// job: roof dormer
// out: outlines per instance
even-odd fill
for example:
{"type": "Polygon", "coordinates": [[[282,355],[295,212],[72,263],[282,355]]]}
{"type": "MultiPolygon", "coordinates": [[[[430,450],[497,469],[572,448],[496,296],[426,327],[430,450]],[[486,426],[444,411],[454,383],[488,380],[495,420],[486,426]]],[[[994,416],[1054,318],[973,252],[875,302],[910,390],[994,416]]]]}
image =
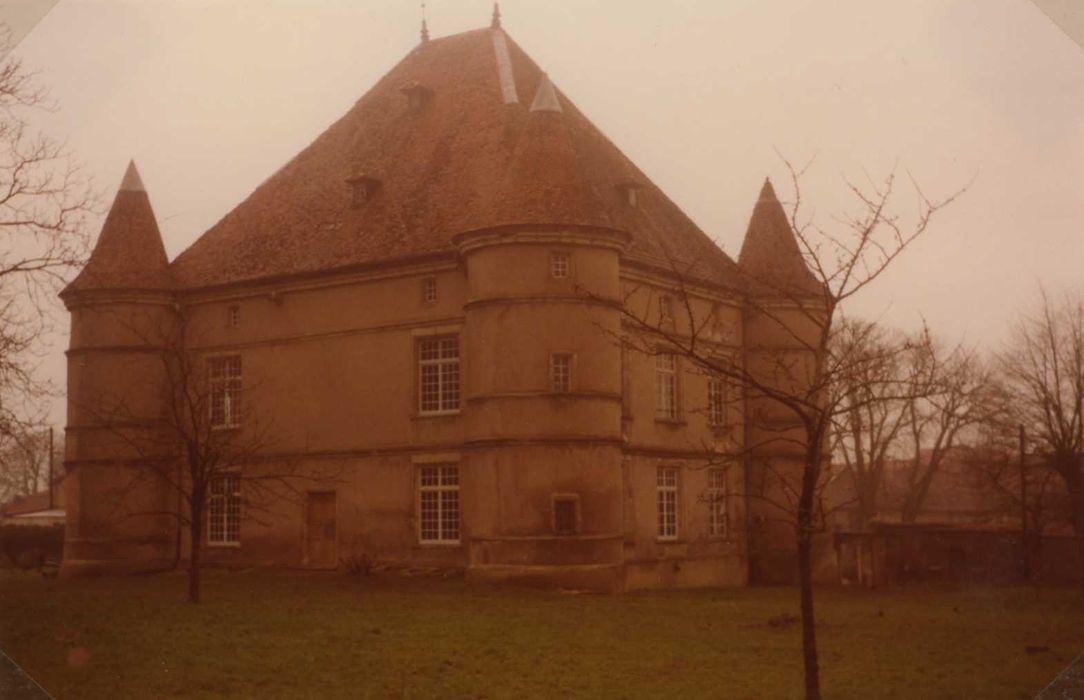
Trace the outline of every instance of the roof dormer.
{"type": "Polygon", "coordinates": [[[618,192],[622,201],[631,208],[636,208],[639,204],[639,193],[643,188],[642,184],[634,180],[628,179],[624,179],[619,181],[615,184],[615,188],[618,192]]]}
{"type": "Polygon", "coordinates": [[[431,100],[434,92],[429,88],[417,82],[413,82],[399,89],[407,98],[408,109],[413,112],[418,112],[425,108],[431,100]]]}
{"type": "Polygon", "coordinates": [[[382,182],[379,179],[366,174],[357,174],[346,179],[347,184],[351,187],[351,207],[356,209],[361,207],[372,199],[382,182]]]}

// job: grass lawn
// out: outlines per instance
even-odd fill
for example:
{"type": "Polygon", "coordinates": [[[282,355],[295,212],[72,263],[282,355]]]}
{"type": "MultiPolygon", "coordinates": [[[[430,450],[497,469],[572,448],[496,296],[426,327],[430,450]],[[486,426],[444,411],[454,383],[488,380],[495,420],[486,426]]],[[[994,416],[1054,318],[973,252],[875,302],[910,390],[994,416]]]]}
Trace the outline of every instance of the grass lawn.
{"type": "MultiPolygon", "coordinates": [[[[57,698],[279,697],[390,698],[468,697],[477,698],[596,697],[629,698],[800,698],[801,666],[798,625],[768,625],[770,618],[796,612],[796,592],[786,587],[654,592],[607,596],[479,586],[458,581],[387,578],[354,579],[335,574],[211,572],[206,579],[204,604],[183,604],[184,576],[174,575],[56,581],[6,571],[0,577],[0,647],[57,698]]],[[[1023,589],[926,590],[882,592],[824,589],[817,596],[823,683],[826,698],[1031,698],[1084,648],[1084,599],[1074,590],[1046,590],[1040,603],[1023,589]],[[1027,646],[1049,647],[1049,651],[1027,653],[1027,646]]]]}

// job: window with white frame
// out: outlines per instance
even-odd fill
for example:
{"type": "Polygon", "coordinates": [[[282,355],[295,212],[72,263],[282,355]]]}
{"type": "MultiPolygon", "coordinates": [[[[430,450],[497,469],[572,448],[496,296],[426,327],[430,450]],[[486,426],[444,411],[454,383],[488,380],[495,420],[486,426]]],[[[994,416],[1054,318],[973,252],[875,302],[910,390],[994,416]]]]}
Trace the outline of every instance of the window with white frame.
{"type": "Polygon", "coordinates": [[[678,534],[678,469],[674,467],[658,467],[657,472],[657,539],[676,539],[678,534]]]}
{"type": "Polygon", "coordinates": [[[555,353],[550,355],[550,370],[552,391],[559,393],[569,393],[572,389],[573,359],[572,354],[566,353],[555,353]]]}
{"type": "Polygon", "coordinates": [[[708,421],[711,426],[723,426],[726,422],[726,384],[724,380],[720,378],[708,378],[707,393],[708,404],[707,409],[708,421]]]}
{"type": "Polygon", "coordinates": [[[459,515],[459,470],[457,465],[426,465],[419,468],[418,480],[419,496],[418,502],[419,514],[419,540],[423,543],[457,543],[460,538],[459,515]]]}
{"type": "Polygon", "coordinates": [[[571,276],[571,257],[569,253],[565,252],[555,252],[550,255],[551,271],[551,276],[556,279],[565,279],[571,276]]]}
{"type": "Polygon", "coordinates": [[[708,506],[708,531],[710,536],[726,536],[728,527],[726,502],[727,494],[725,478],[725,470],[721,468],[708,468],[708,486],[705,496],[708,506]]]}
{"type": "Polygon", "coordinates": [[[211,545],[235,545],[240,543],[241,496],[240,490],[241,482],[239,474],[224,474],[213,478],[208,485],[207,516],[207,542],[211,545]]]}
{"type": "Polygon", "coordinates": [[[454,336],[438,337],[421,339],[418,344],[419,382],[419,411],[423,414],[451,413],[459,410],[460,390],[460,359],[458,338],[454,336]]]}
{"type": "Polygon", "coordinates": [[[677,365],[675,355],[668,353],[661,353],[656,356],[656,418],[668,420],[676,420],[678,416],[677,365]]]}
{"type": "Polygon", "coordinates": [[[431,277],[422,279],[422,294],[423,302],[429,304],[435,303],[437,300],[437,280],[431,277]]]}
{"type": "Polygon", "coordinates": [[[209,386],[209,399],[210,423],[212,428],[230,428],[239,426],[241,417],[242,368],[240,355],[227,355],[207,358],[207,370],[209,386]]]}

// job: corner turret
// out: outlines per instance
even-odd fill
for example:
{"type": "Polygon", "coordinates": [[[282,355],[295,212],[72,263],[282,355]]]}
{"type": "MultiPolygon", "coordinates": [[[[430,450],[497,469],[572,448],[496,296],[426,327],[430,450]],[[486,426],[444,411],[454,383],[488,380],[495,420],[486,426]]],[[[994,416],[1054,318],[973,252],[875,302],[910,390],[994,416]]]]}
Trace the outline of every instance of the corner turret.
{"type": "Polygon", "coordinates": [[[88,263],[60,295],[72,316],[68,363],[67,421],[65,449],[67,515],[62,575],[156,570],[170,566],[175,553],[176,524],[170,516],[170,490],[150,467],[153,463],[170,459],[173,448],[161,427],[169,396],[165,364],[169,347],[179,342],[175,297],[168,261],[149,199],[134,163],[129,164],[88,263]]]}

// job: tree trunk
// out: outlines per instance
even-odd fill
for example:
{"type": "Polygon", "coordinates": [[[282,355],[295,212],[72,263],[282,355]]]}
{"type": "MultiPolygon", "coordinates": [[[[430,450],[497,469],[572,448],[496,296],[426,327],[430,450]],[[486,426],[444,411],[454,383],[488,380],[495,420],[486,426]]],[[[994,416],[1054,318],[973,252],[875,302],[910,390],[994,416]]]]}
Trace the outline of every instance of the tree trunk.
{"type": "Polygon", "coordinates": [[[804,508],[799,514],[798,537],[798,554],[800,593],[800,605],[802,621],[802,637],[805,690],[805,700],[820,700],[819,669],[817,653],[813,593],[812,568],[812,518],[808,508],[804,508]]]}
{"type": "Polygon", "coordinates": [[[820,473],[822,437],[820,431],[811,431],[808,444],[797,511],[797,540],[800,594],[800,607],[802,622],[802,640],[804,671],[805,700],[821,700],[817,654],[812,572],[812,544],[815,521],[814,498],[820,473]]]}
{"type": "Polygon", "coordinates": [[[202,521],[202,512],[193,512],[190,527],[191,538],[187,602],[200,603],[201,580],[202,521]]]}

